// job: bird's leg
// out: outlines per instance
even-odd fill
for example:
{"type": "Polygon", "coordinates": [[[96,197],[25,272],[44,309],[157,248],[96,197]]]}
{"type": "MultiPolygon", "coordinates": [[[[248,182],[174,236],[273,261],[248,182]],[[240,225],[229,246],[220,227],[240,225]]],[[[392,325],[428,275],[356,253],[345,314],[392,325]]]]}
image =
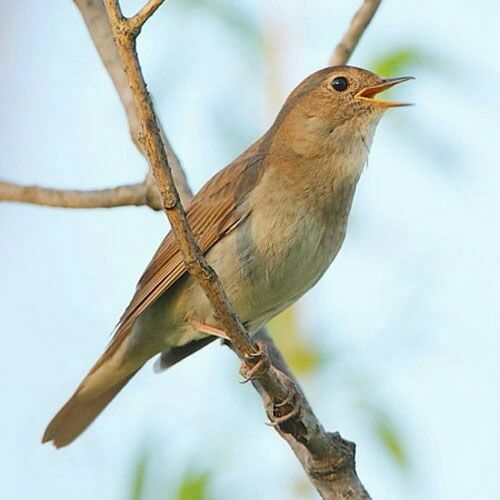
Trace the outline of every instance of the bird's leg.
{"type": "Polygon", "coordinates": [[[300,410],[300,401],[301,397],[297,389],[293,380],[289,378],[286,374],[273,366],[275,372],[278,377],[287,388],[288,392],[285,398],[281,401],[271,403],[271,407],[267,414],[271,422],[267,425],[274,426],[280,426],[294,417],[297,416],[300,410]]]}
{"type": "Polygon", "coordinates": [[[193,329],[198,332],[203,333],[221,338],[224,341],[230,342],[229,338],[224,331],[220,329],[193,319],[189,319],[188,322],[193,329]]]}
{"type": "Polygon", "coordinates": [[[244,379],[243,383],[245,383],[260,376],[264,373],[268,371],[271,366],[266,344],[262,341],[257,341],[258,351],[246,357],[243,361],[240,368],[240,373],[244,379]]]}

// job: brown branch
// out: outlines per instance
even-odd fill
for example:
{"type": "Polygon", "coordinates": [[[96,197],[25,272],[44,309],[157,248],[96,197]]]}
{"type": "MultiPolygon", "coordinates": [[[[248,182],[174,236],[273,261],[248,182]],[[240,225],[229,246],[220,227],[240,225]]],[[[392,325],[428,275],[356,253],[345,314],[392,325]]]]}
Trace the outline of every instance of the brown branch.
{"type": "MultiPolygon", "coordinates": [[[[139,184],[119,186],[111,189],[93,190],[69,190],[48,188],[36,186],[25,186],[0,180],[0,201],[19,202],[63,208],[107,208],[131,205],[136,206],[147,206],[155,210],[161,210],[162,202],[152,175],[148,173],[145,181],[139,184]]],[[[144,154],[139,138],[140,128],[134,108],[132,95],[113,38],[103,0],[75,0],[104,65],[114,84],[127,116],[130,134],[135,145],[144,154]]],[[[193,195],[187,182],[183,169],[160,124],[160,131],[173,174],[182,202],[188,204],[193,195]]],[[[135,29],[139,29],[161,4],[164,0],[150,0],[134,17],[135,29]]]]}
{"type": "MultiPolygon", "coordinates": [[[[291,448],[307,474],[311,482],[324,500],[362,500],[371,499],[357,475],[355,465],[355,444],[343,439],[339,433],[326,432],[312,410],[299,384],[291,372],[277,347],[266,331],[262,330],[258,334],[258,338],[264,341],[273,366],[288,376],[293,383],[294,389],[299,396],[300,410],[295,418],[281,425],[277,430],[291,448]]],[[[272,393],[262,379],[255,379],[252,383],[263,399],[267,414],[271,419],[276,415],[276,400],[272,401],[272,393]]]]}
{"type": "Polygon", "coordinates": [[[352,19],[348,29],[336,47],[330,59],[329,66],[343,65],[347,63],[352,53],[356,47],[361,37],[373,18],[382,0],[364,0],[364,2],[352,19]]]}
{"type": "Polygon", "coordinates": [[[142,206],[146,205],[156,210],[161,210],[161,206],[157,204],[157,198],[151,198],[148,182],[126,185],[108,189],[94,190],[75,190],[55,189],[36,186],[26,186],[0,180],[0,201],[19,202],[46,206],[77,209],[106,208],[125,206],[142,206]]]}
{"type": "Polygon", "coordinates": [[[142,27],[145,23],[155,12],[162,4],[165,0],[149,0],[139,11],[138,13],[129,19],[129,24],[132,30],[138,35],[142,27]]]}
{"type": "MultiPolygon", "coordinates": [[[[82,16],[100,57],[112,81],[119,96],[125,111],[132,140],[140,152],[144,155],[143,147],[139,139],[140,128],[127,78],[115,44],[103,0],[74,0],[82,16]]],[[[159,124],[165,149],[182,202],[186,205],[193,196],[179,160],[169,142],[162,126],[159,124]]],[[[157,197],[157,206],[162,204],[153,181],[150,185],[153,191],[150,197],[157,197]]],[[[143,7],[136,16],[145,23],[147,11],[143,7]]],[[[161,3],[157,0],[152,0],[147,5],[161,3]]]]}

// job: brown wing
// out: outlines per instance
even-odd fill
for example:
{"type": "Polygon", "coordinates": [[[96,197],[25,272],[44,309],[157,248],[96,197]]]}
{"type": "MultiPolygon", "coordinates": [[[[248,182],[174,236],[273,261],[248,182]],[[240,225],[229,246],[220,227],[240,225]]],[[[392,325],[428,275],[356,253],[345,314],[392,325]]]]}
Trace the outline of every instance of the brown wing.
{"type": "MultiPolygon", "coordinates": [[[[207,252],[211,247],[232,230],[250,214],[250,209],[245,201],[249,192],[260,180],[262,169],[262,155],[257,152],[258,142],[252,148],[213,177],[192,200],[187,213],[189,222],[198,243],[203,253],[207,252]]],[[[120,319],[113,337],[106,353],[111,355],[121,343],[140,314],[184,274],[186,269],[174,235],[170,231],[161,244],[139,281],[133,298],[120,319]]]]}

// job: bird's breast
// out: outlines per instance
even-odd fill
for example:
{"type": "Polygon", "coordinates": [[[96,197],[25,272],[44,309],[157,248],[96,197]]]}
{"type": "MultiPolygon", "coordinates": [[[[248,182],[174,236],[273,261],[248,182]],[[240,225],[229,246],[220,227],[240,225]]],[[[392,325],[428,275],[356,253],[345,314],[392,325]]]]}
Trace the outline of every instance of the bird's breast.
{"type": "Polygon", "coordinates": [[[343,242],[347,217],[335,210],[327,209],[318,205],[312,207],[304,197],[297,197],[293,191],[277,186],[263,196],[254,198],[252,208],[252,213],[235,237],[242,279],[245,283],[245,298],[241,301],[246,304],[246,316],[256,323],[263,323],[295,301],[312,287],[324,273],[333,260],[343,242]]]}

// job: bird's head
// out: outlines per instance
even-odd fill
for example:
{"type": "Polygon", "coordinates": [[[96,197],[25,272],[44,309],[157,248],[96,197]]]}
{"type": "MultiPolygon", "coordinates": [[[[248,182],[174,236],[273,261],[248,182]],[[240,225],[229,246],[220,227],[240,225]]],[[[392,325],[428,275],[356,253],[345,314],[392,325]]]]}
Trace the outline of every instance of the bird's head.
{"type": "Polygon", "coordinates": [[[408,77],[385,79],[367,70],[350,66],[337,66],[323,69],[312,74],[297,86],[289,96],[275,122],[272,129],[295,145],[294,149],[313,154],[316,148],[324,146],[337,148],[350,143],[349,139],[366,135],[368,146],[374,130],[381,116],[387,109],[410,105],[406,103],[384,100],[377,97],[379,93],[412,78],[408,77]]]}
{"type": "Polygon", "coordinates": [[[337,66],[327,68],[316,72],[308,77],[296,87],[287,100],[285,107],[293,107],[308,117],[329,118],[332,125],[338,125],[350,121],[359,121],[375,119],[389,108],[407,106],[407,103],[383,100],[376,97],[380,93],[398,84],[414,78],[406,76],[398,78],[384,79],[367,70],[349,66],[337,66]]]}

